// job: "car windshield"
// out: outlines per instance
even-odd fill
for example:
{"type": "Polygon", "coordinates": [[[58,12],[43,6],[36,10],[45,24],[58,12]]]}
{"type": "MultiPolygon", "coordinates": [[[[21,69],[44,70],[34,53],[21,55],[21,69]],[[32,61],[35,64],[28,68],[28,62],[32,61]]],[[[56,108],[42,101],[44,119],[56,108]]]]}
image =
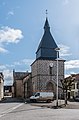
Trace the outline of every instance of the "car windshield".
{"type": "Polygon", "coordinates": [[[36,93],[35,96],[35,97],[40,96],[40,93],[36,93]]]}

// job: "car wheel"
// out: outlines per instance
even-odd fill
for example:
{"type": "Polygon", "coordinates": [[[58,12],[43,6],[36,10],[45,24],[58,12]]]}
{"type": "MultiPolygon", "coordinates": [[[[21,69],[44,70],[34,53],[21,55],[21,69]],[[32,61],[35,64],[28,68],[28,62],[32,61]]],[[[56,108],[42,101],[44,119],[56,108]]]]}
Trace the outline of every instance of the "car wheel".
{"type": "Polygon", "coordinates": [[[48,98],[47,103],[50,103],[52,101],[49,99],[48,98]]]}

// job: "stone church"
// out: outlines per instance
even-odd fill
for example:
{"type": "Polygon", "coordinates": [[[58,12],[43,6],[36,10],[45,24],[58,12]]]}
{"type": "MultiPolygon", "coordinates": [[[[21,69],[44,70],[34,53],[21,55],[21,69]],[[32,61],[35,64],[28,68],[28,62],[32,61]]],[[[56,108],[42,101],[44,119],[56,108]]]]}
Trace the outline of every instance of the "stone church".
{"type": "MultiPolygon", "coordinates": [[[[57,52],[59,51],[56,51],[56,47],[57,49],[58,47],[52,35],[51,36],[50,28],[47,16],[46,19],[44,27],[44,33],[40,43],[36,52],[36,60],[32,63],[31,67],[32,75],[33,91],[33,92],[40,91],[53,91],[55,95],[56,92],[57,78],[57,52]]],[[[59,90],[61,87],[61,85],[60,80],[63,79],[64,79],[64,60],[60,59],[59,58],[59,53],[58,56],[58,76],[59,86],[59,90]]],[[[60,90],[58,91],[60,92],[60,90]]]]}
{"type": "MultiPolygon", "coordinates": [[[[57,51],[56,52],[56,48],[58,48],[58,47],[50,31],[50,28],[47,16],[46,18],[44,28],[44,33],[37,50],[36,53],[36,59],[31,65],[31,72],[30,76],[29,75],[28,79],[25,83],[24,86],[28,86],[29,81],[29,76],[30,77],[30,79],[31,81],[28,88],[29,88],[29,90],[27,90],[23,90],[27,92],[28,95],[28,91],[30,91],[32,94],[38,91],[51,91],[55,93],[53,94],[56,94],[57,78],[57,52],[58,52],[58,78],[59,84],[58,82],[59,90],[59,94],[61,91],[61,85],[60,80],[63,79],[64,79],[64,60],[60,59],[59,56],[59,51],[57,51]],[[25,85],[26,84],[28,85],[25,85]]],[[[14,78],[14,82],[16,78],[14,77],[14,78]]],[[[24,88],[23,86],[23,89],[27,89],[27,88],[24,88]]],[[[21,83],[21,87],[18,87],[21,88],[22,86],[22,85],[21,83]]],[[[24,77],[23,77],[22,81],[23,81],[24,77]]],[[[21,92],[19,93],[23,93],[23,91],[21,92]]],[[[22,82],[22,84],[23,83],[25,82],[22,82]]],[[[16,74],[16,72],[14,73],[16,74]]],[[[20,76],[19,74],[18,76],[20,76]]],[[[18,90],[18,88],[16,89],[18,90]]],[[[21,91],[21,89],[19,90],[21,91]]],[[[28,96],[30,96],[29,94],[28,96]]],[[[17,75],[14,75],[15,76],[17,75]]],[[[15,92],[16,94],[16,91],[15,92]]]]}

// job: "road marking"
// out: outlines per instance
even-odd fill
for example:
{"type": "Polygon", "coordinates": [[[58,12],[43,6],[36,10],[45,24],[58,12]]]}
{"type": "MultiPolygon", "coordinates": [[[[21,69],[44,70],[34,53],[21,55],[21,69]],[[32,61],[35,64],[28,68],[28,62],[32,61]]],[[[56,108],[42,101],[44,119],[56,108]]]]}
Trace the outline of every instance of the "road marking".
{"type": "Polygon", "coordinates": [[[23,105],[25,103],[22,103],[18,105],[8,109],[8,110],[5,111],[0,114],[0,118],[9,113],[23,105]]]}
{"type": "Polygon", "coordinates": [[[3,116],[5,115],[0,115],[0,118],[3,116]]]}

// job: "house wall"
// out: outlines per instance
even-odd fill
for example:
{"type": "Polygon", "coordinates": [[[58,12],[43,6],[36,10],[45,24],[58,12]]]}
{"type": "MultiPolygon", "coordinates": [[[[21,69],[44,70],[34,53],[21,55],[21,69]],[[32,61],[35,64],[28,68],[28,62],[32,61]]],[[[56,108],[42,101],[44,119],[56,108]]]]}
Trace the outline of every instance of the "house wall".
{"type": "Polygon", "coordinates": [[[32,82],[31,75],[30,73],[25,79],[24,77],[23,83],[24,81],[23,85],[24,83],[24,98],[27,98],[31,96],[33,92],[32,82]]]}
{"type": "Polygon", "coordinates": [[[3,79],[0,78],[0,101],[4,96],[4,86],[3,88],[4,84],[3,79]]]}
{"type": "Polygon", "coordinates": [[[71,91],[69,91],[70,93],[70,98],[72,98],[78,96],[79,96],[79,91],[77,87],[78,81],[74,81],[74,87],[73,89],[73,85],[71,91]]]}
{"type": "MultiPolygon", "coordinates": [[[[29,73],[25,76],[23,77],[25,78],[21,77],[19,78],[21,79],[18,79],[19,77],[18,78],[19,74],[18,72],[17,79],[16,78],[16,71],[14,74],[14,82],[12,90],[12,96],[15,97],[27,98],[27,97],[31,96],[33,91],[32,90],[32,86],[31,73],[29,73]]],[[[22,75],[22,74],[21,73],[21,75],[22,75]]]]}
{"type": "Polygon", "coordinates": [[[24,98],[24,79],[28,74],[28,72],[15,72],[15,70],[13,70],[13,82],[12,93],[12,97],[19,97],[24,98]]]}
{"type": "Polygon", "coordinates": [[[23,82],[22,80],[16,80],[16,85],[15,83],[16,89],[16,97],[23,97],[24,95],[23,91],[24,93],[24,89],[23,82]]]}

